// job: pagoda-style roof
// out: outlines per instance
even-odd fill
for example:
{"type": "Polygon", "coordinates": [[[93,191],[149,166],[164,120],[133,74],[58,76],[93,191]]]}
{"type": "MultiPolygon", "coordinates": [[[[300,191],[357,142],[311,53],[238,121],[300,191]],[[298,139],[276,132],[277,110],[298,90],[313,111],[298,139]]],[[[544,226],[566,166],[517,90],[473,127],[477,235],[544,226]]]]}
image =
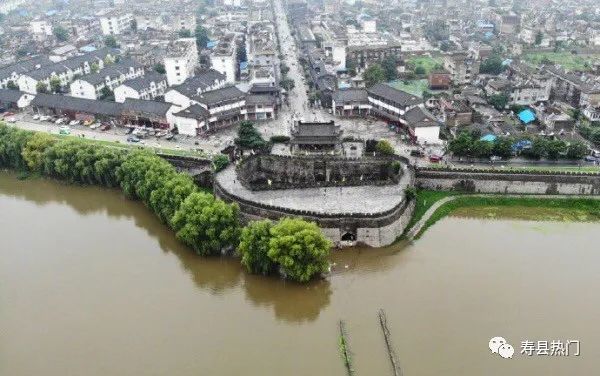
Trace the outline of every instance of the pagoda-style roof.
{"type": "Polygon", "coordinates": [[[292,138],[291,143],[296,144],[311,144],[315,145],[324,144],[337,144],[341,142],[341,138],[342,132],[339,126],[335,125],[334,121],[324,122],[309,122],[297,121],[292,131],[292,138]]]}

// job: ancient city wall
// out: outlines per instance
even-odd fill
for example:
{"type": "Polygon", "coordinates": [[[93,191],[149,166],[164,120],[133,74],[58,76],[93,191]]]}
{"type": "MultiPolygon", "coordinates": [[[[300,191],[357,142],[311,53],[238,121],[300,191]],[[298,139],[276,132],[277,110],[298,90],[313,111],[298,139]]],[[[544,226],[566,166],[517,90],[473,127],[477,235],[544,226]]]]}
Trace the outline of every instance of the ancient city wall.
{"type": "Polygon", "coordinates": [[[405,200],[388,211],[370,214],[351,213],[345,214],[328,214],[282,208],[249,201],[228,193],[215,179],[214,192],[217,197],[227,202],[234,202],[238,204],[243,219],[247,221],[265,219],[277,220],[283,217],[295,216],[317,223],[325,235],[337,245],[341,245],[345,235],[352,234],[356,235],[356,242],[374,247],[380,247],[392,244],[403,232],[411,218],[414,210],[414,199],[409,202],[405,200]]]}
{"type": "Polygon", "coordinates": [[[541,172],[504,172],[495,170],[445,169],[437,169],[419,168],[416,172],[416,185],[421,188],[437,190],[458,190],[473,193],[527,194],[554,195],[600,195],[600,174],[541,172]]]}
{"type": "Polygon", "coordinates": [[[309,156],[299,156],[291,157],[276,155],[254,155],[241,162],[236,169],[239,180],[249,190],[287,189],[338,186],[380,185],[395,184],[399,182],[401,171],[397,158],[391,157],[363,157],[359,159],[350,159],[337,157],[309,156]]]}

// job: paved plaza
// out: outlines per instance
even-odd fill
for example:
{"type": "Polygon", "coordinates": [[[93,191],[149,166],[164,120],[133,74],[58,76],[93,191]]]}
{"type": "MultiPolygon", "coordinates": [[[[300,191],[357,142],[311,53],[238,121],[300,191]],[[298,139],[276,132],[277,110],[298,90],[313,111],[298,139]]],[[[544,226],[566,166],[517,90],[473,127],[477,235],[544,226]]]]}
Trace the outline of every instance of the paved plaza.
{"type": "Polygon", "coordinates": [[[336,187],[276,190],[252,191],[244,187],[237,178],[234,165],[217,174],[215,178],[222,187],[231,194],[243,199],[267,205],[298,210],[304,210],[322,213],[335,214],[343,214],[356,213],[367,214],[376,213],[392,209],[404,199],[404,191],[409,181],[409,175],[405,174],[399,183],[394,185],[376,186],[336,187]]]}

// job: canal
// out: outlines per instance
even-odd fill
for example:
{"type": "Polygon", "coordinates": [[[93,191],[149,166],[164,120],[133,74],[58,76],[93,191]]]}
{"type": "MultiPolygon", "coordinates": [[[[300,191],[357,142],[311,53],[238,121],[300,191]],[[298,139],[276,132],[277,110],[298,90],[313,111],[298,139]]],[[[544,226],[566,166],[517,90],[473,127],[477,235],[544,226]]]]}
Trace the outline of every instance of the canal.
{"type": "Polygon", "coordinates": [[[600,350],[600,296],[597,291],[600,281],[599,224],[470,218],[467,213],[441,220],[413,244],[384,249],[357,249],[334,253],[335,268],[330,279],[302,286],[272,278],[246,275],[237,260],[197,257],[176,241],[175,237],[142,204],[125,199],[118,191],[70,186],[46,180],[18,180],[15,175],[0,172],[0,375],[22,376],[107,375],[345,375],[339,351],[338,320],[345,320],[357,375],[392,375],[376,312],[383,307],[404,375],[596,375],[600,350]],[[557,357],[520,354],[521,341],[580,340],[580,356],[557,357]],[[504,336],[516,349],[512,360],[490,354],[488,341],[493,336],[504,336]]]}

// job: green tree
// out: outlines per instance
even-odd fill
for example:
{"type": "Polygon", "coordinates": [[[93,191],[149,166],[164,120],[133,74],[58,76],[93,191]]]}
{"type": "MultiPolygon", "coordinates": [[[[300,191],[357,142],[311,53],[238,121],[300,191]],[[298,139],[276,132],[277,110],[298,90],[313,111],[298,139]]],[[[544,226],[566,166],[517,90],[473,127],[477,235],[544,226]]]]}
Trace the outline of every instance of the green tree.
{"type": "Polygon", "coordinates": [[[261,149],[265,147],[267,143],[262,137],[260,133],[256,130],[252,122],[247,121],[243,121],[240,125],[237,136],[235,140],[235,144],[244,149],[261,149]]]}
{"type": "Polygon", "coordinates": [[[50,80],[50,87],[52,92],[55,93],[60,93],[62,90],[62,86],[61,82],[59,78],[55,76],[53,76],[50,80]]]}
{"type": "Polygon", "coordinates": [[[470,155],[472,146],[474,141],[471,134],[463,131],[454,139],[450,141],[449,145],[449,149],[454,155],[462,157],[470,155]]]}
{"type": "Polygon", "coordinates": [[[306,282],[313,278],[314,276],[328,271],[329,264],[328,258],[332,244],[323,234],[315,223],[293,218],[286,218],[281,220],[271,228],[271,238],[269,244],[269,258],[278,264],[280,273],[286,277],[299,282],[306,282]]]}
{"type": "Polygon", "coordinates": [[[100,67],[98,63],[95,62],[91,64],[90,68],[93,73],[98,73],[100,69],[100,67]]]}
{"type": "Polygon", "coordinates": [[[214,172],[219,172],[226,168],[228,165],[230,161],[228,156],[223,154],[219,154],[215,156],[214,156],[212,160],[212,164],[214,172]]]}
{"type": "Polygon", "coordinates": [[[415,68],[414,73],[417,75],[424,75],[426,72],[425,68],[421,65],[417,65],[415,68]]]}
{"type": "Polygon", "coordinates": [[[36,89],[37,93],[47,93],[49,92],[48,87],[49,86],[45,83],[40,81],[36,83],[36,89]]]}
{"type": "Polygon", "coordinates": [[[153,68],[155,72],[156,72],[160,74],[166,74],[166,70],[164,64],[160,63],[156,63],[153,68]]]}
{"type": "Polygon", "coordinates": [[[104,37],[104,43],[106,47],[113,48],[118,48],[119,46],[115,37],[111,35],[104,37]]]}
{"type": "Polygon", "coordinates": [[[231,251],[238,245],[239,235],[239,225],[238,214],[239,210],[236,204],[227,204],[211,195],[199,192],[194,192],[187,197],[173,216],[172,222],[178,239],[195,250],[199,255],[216,255],[226,251],[231,251]]]}
{"type": "Polygon", "coordinates": [[[471,147],[471,156],[479,158],[487,158],[491,156],[494,148],[494,143],[488,141],[482,140],[475,140],[471,147]]]}
{"type": "Polygon", "coordinates": [[[6,85],[7,89],[13,90],[17,90],[19,89],[18,85],[16,85],[14,81],[10,80],[9,80],[6,85]]]}
{"type": "Polygon", "coordinates": [[[100,99],[103,100],[114,101],[115,99],[114,92],[107,86],[105,86],[101,89],[100,94],[100,99]]]}
{"type": "Polygon", "coordinates": [[[505,109],[505,108],[509,101],[509,97],[505,94],[494,94],[496,95],[492,95],[488,98],[488,102],[495,108],[500,111],[505,109]]]}
{"type": "Polygon", "coordinates": [[[588,148],[583,142],[577,141],[573,141],[568,145],[567,149],[567,153],[566,155],[568,159],[581,159],[585,157],[588,153],[588,148]]]}
{"type": "Polygon", "coordinates": [[[272,222],[268,220],[257,221],[252,222],[241,231],[240,243],[238,247],[238,252],[241,256],[241,263],[250,273],[267,275],[272,273],[275,269],[276,265],[269,256],[272,222]]]}
{"type": "Polygon", "coordinates": [[[363,73],[363,78],[365,82],[366,87],[371,87],[377,84],[385,81],[386,77],[385,71],[383,69],[379,64],[373,64],[367,68],[363,73]]]}
{"type": "Polygon", "coordinates": [[[187,29],[181,29],[180,31],[179,29],[178,36],[181,38],[190,38],[192,35],[191,31],[187,29]]]}
{"type": "Polygon", "coordinates": [[[490,74],[497,75],[501,73],[505,68],[502,64],[502,58],[498,55],[492,55],[481,64],[480,69],[480,73],[485,74],[490,74]]]}
{"type": "Polygon", "coordinates": [[[565,142],[561,140],[552,140],[547,143],[546,150],[546,154],[549,159],[555,160],[567,153],[567,146],[565,142]]]}
{"type": "Polygon", "coordinates": [[[64,42],[68,40],[69,38],[69,34],[68,30],[63,27],[59,25],[58,25],[53,28],[53,33],[56,38],[59,42],[64,42]]]}
{"type": "Polygon", "coordinates": [[[548,141],[545,139],[540,137],[536,137],[538,138],[533,139],[531,148],[524,149],[522,152],[522,155],[528,158],[533,159],[539,159],[545,156],[548,145],[548,141]]]}
{"type": "Polygon", "coordinates": [[[295,88],[295,83],[293,79],[287,78],[283,78],[285,79],[280,80],[280,87],[281,87],[287,91],[288,93],[295,88]]]}
{"type": "Polygon", "coordinates": [[[150,207],[164,223],[167,223],[172,226],[172,220],[175,213],[179,208],[182,202],[192,193],[197,191],[197,188],[190,176],[185,174],[177,174],[168,176],[162,185],[150,193],[150,207]]]}
{"type": "Polygon", "coordinates": [[[536,45],[540,45],[542,43],[543,39],[543,34],[541,30],[539,30],[536,35],[535,38],[535,43],[536,45]]]}
{"type": "Polygon", "coordinates": [[[195,31],[194,35],[196,39],[196,41],[197,47],[199,51],[205,48],[206,48],[207,44],[209,41],[208,32],[206,28],[205,28],[201,25],[197,25],[195,31]]]}
{"type": "Polygon", "coordinates": [[[398,60],[395,56],[391,56],[391,55],[386,57],[382,60],[380,65],[383,70],[384,70],[385,74],[385,80],[390,81],[397,79],[398,76],[397,71],[398,60]]]}
{"type": "Polygon", "coordinates": [[[497,139],[494,143],[494,147],[493,152],[494,155],[499,156],[505,159],[512,157],[513,151],[512,145],[514,144],[514,140],[509,137],[502,137],[497,139]]]}
{"type": "Polygon", "coordinates": [[[378,141],[375,147],[376,151],[381,154],[386,155],[391,155],[395,154],[395,151],[393,147],[388,140],[381,140],[379,141],[378,141]]]}
{"type": "Polygon", "coordinates": [[[41,133],[34,133],[29,139],[22,149],[22,156],[29,170],[35,172],[41,172],[42,170],[44,159],[44,155],[47,149],[51,147],[56,142],[55,138],[47,134],[41,133]]]}

